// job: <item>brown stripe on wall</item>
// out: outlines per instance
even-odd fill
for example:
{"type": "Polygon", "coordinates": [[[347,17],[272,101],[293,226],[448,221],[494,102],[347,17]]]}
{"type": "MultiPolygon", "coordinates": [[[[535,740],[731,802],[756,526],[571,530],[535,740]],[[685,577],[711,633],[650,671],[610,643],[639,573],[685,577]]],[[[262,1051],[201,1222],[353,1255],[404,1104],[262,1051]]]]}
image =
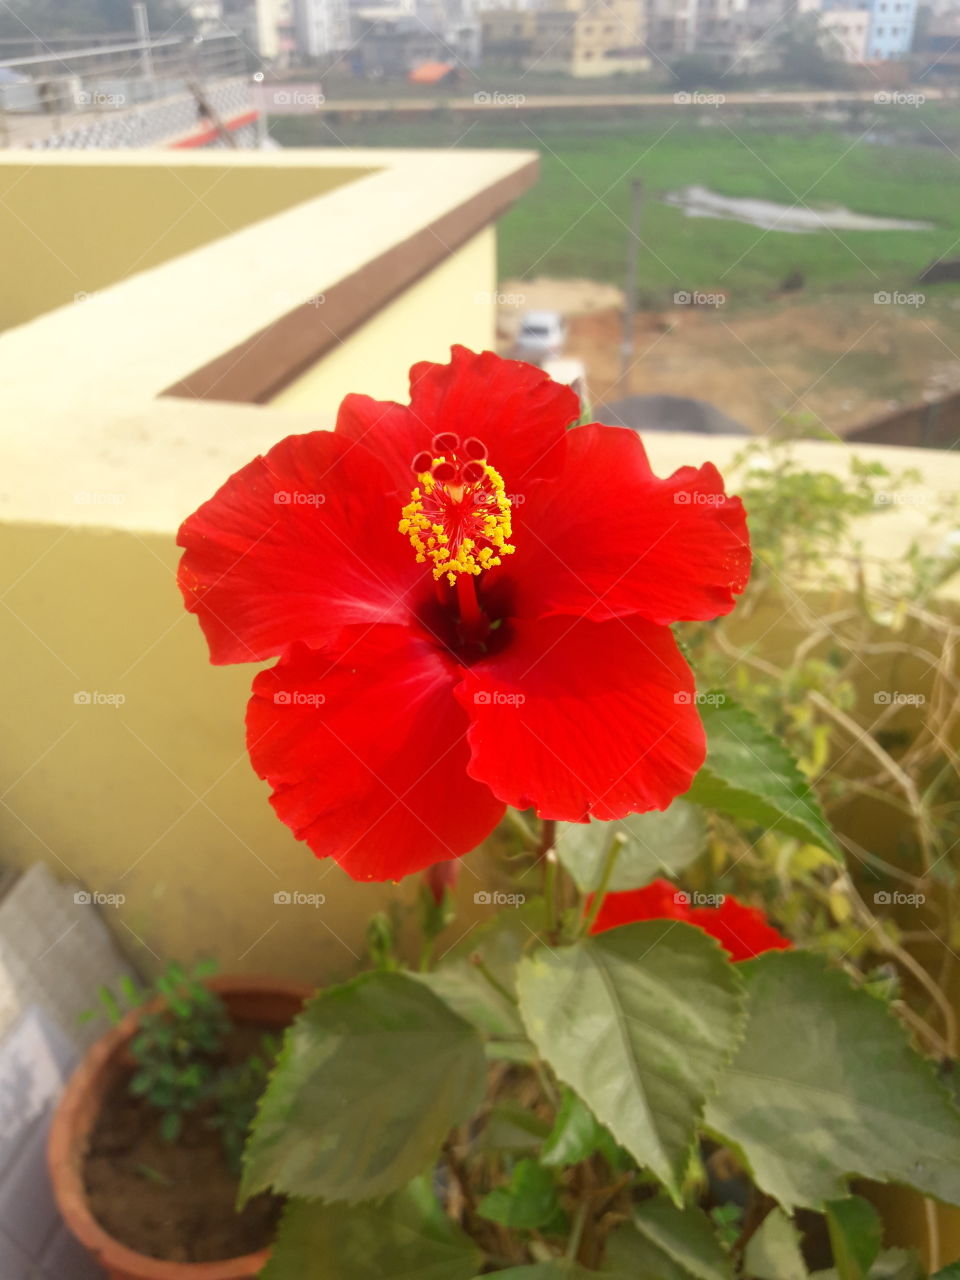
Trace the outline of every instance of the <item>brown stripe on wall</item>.
{"type": "Polygon", "coordinates": [[[391,301],[501,215],[537,180],[538,160],[531,160],[527,165],[483,190],[406,240],[396,244],[325,291],[323,305],[305,303],[165,390],[163,395],[244,403],[266,403],[391,301]]]}

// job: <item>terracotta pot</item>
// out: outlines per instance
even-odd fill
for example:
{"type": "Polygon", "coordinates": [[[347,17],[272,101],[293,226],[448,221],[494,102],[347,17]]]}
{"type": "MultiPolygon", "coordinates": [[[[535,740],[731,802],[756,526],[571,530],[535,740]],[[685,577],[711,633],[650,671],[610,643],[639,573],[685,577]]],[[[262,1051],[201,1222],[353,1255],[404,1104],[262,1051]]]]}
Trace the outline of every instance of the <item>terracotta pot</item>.
{"type": "MultiPolygon", "coordinates": [[[[104,1230],[90,1212],[83,1180],[83,1169],[89,1137],[99,1115],[104,1099],[120,1075],[129,1069],[128,1044],[138,1029],[139,1011],[133,1011],[90,1049],[68,1083],[54,1115],[47,1147],[48,1163],[56,1202],[69,1230],[105,1270],[111,1280],[252,1280],[267,1262],[269,1249],[221,1261],[202,1263],[177,1263],[149,1257],[123,1245],[104,1230]]],[[[281,1027],[288,1025],[314,990],[306,985],[264,977],[226,976],[212,979],[208,985],[222,996],[234,1021],[281,1027]]]]}

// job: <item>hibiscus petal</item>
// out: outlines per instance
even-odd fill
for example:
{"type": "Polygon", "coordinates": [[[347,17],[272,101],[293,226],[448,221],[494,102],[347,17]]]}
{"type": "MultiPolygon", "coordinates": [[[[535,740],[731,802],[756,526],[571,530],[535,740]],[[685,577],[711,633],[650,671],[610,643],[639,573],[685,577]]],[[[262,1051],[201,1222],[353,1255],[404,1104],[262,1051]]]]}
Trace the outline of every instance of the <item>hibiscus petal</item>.
{"type": "Polygon", "coordinates": [[[579,400],[569,387],[552,381],[542,370],[526,363],[501,358],[490,351],[478,354],[454,345],[450,364],[419,363],[410,370],[411,408],[415,416],[438,431],[453,432],[462,438],[477,437],[487,446],[488,461],[503,477],[508,495],[525,494],[537,480],[558,474],[563,464],[567,427],[580,416],[579,400]]]}
{"type": "Polygon", "coordinates": [[[520,809],[533,806],[542,818],[576,821],[617,819],[631,813],[663,808],[687,790],[705,755],[705,735],[695,706],[693,677],[669,630],[636,617],[598,622],[556,616],[507,624],[512,632],[501,651],[469,669],[457,694],[473,721],[469,734],[472,776],[486,783],[498,798],[520,809]]]}
{"type": "Polygon", "coordinates": [[[636,613],[655,623],[710,619],[729,612],[749,577],[750,551],[744,511],[739,498],[725,497],[722,479],[713,464],[682,468],[665,480],[654,476],[639,436],[629,429],[591,424],[568,432],[564,471],[554,483],[537,487],[514,512],[514,554],[501,572],[513,582],[519,613],[534,617],[557,613],[581,613],[596,620],[636,613]]]}
{"type": "Polygon", "coordinates": [[[185,549],[177,577],[188,609],[199,617],[215,663],[257,661],[276,656],[295,641],[320,646],[348,623],[404,623],[409,617],[408,597],[424,579],[407,542],[397,531],[399,511],[382,464],[367,450],[327,431],[287,438],[237,472],[181,526],[177,543],[185,549]]]}
{"type": "Polygon", "coordinates": [[[248,748],[255,770],[275,789],[271,801],[279,817],[320,857],[332,857],[356,880],[394,880],[469,851],[491,832],[505,811],[486,786],[468,776],[467,716],[451,693],[461,670],[423,635],[404,627],[354,628],[341,633],[338,653],[319,653],[300,646],[273,668],[256,676],[247,717],[248,748]]]}
{"type": "MultiPolygon", "coordinates": [[[[637,922],[660,919],[669,919],[689,922],[690,914],[687,895],[672,882],[660,878],[639,889],[606,894],[590,932],[596,935],[610,929],[637,922]]],[[[592,894],[587,905],[592,906],[594,899],[592,894]]]]}
{"type": "Polygon", "coordinates": [[[733,961],[748,960],[769,950],[790,949],[792,944],[769,923],[761,910],[744,904],[731,895],[726,895],[719,907],[704,907],[692,909],[689,913],[689,922],[704,929],[718,941],[730,955],[733,961]]]}
{"type": "Polygon", "coordinates": [[[407,406],[385,401],[379,401],[362,394],[348,394],[341,403],[335,429],[337,434],[365,447],[376,454],[389,472],[394,495],[405,503],[417,479],[410,464],[417,455],[429,451],[436,429],[418,419],[407,406]]]}

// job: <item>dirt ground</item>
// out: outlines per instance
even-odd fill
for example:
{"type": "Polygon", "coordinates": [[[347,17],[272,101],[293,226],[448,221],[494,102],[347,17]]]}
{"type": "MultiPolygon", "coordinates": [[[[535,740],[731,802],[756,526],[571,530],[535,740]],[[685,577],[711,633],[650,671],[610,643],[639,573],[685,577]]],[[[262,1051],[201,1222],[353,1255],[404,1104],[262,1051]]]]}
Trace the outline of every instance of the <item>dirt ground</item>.
{"type": "Polygon", "coordinates": [[[940,397],[960,388],[960,298],[943,294],[917,305],[874,302],[872,297],[804,298],[802,294],[786,296],[749,309],[730,305],[681,305],[637,315],[634,350],[626,377],[621,373],[622,295],[610,286],[581,281],[507,281],[501,285],[500,335],[507,346],[522,310],[550,308],[567,315],[570,336],[568,354],[584,362],[592,402],[596,405],[634,394],[667,394],[688,396],[708,401],[758,434],[788,420],[842,434],[896,408],[940,397]]]}

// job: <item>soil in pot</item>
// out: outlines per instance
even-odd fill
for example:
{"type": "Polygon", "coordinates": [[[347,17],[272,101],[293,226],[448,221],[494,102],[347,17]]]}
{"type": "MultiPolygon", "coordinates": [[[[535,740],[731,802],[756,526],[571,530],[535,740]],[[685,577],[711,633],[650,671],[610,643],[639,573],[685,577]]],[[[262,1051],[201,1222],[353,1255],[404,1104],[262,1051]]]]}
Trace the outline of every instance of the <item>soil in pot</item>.
{"type": "MultiPolygon", "coordinates": [[[[128,1247],[150,1257],[182,1263],[217,1261],[254,1252],[272,1243],[283,1201],[272,1195],[256,1196],[240,1214],[236,1211],[237,1179],[226,1163],[218,1132],[205,1124],[207,1116],[198,1110],[174,1144],[160,1136],[158,1111],[128,1092],[128,1077],[122,1077],[109,1092],[90,1137],[83,1175],[91,1212],[110,1235],[128,1247]]],[[[263,1033],[277,1029],[244,1024],[234,1027],[225,1045],[228,1061],[239,1062],[258,1051],[263,1033]]]]}

